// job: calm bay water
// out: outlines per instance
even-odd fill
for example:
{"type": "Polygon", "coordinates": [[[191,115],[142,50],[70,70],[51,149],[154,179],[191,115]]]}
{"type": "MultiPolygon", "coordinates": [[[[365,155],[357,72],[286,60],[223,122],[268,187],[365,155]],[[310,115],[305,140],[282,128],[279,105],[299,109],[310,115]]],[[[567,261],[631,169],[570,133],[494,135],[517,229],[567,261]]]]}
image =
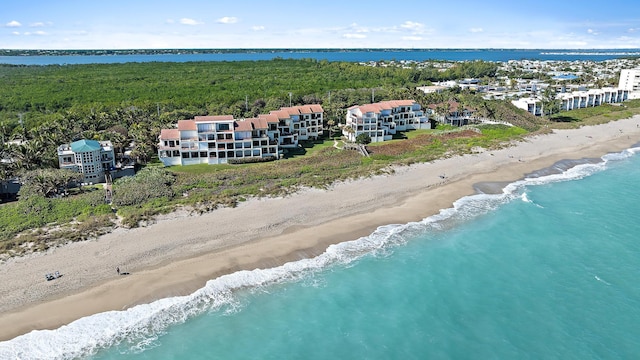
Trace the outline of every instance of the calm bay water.
{"type": "Polygon", "coordinates": [[[0,56],[0,64],[27,65],[53,65],[76,64],[140,62],[182,62],[205,61],[244,61],[271,60],[275,58],[294,59],[310,58],[319,60],[357,62],[362,62],[386,60],[412,60],[416,61],[435,60],[463,61],[468,60],[502,61],[527,59],[569,61],[584,60],[598,61],[633,56],[640,56],[640,49],[555,50],[533,49],[430,49],[404,50],[394,49],[390,50],[376,49],[364,50],[284,50],[262,51],[246,51],[200,54],[189,54],[117,55],[75,55],[53,56],[48,55],[38,56],[0,56]]]}
{"type": "Polygon", "coordinates": [[[121,312],[110,312],[87,317],[55,331],[37,331],[0,344],[0,358],[60,358],[87,357],[94,359],[354,359],[513,359],[631,359],[640,354],[640,262],[640,223],[637,211],[640,200],[640,159],[635,150],[604,156],[602,162],[579,165],[566,171],[520,181],[506,187],[503,194],[470,196],[457,201],[454,207],[418,223],[383,226],[368,237],[330,247],[324,255],[271,269],[241,272],[210,281],[206,287],[189,296],[165,299],[121,312]]]}

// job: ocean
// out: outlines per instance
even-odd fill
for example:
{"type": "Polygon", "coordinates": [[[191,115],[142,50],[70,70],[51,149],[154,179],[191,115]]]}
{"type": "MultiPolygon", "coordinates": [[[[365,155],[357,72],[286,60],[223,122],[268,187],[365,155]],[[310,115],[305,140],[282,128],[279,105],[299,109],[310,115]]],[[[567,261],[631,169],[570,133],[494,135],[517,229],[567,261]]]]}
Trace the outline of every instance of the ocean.
{"type": "Polygon", "coordinates": [[[640,355],[640,250],[638,205],[640,201],[640,146],[581,162],[562,162],[508,185],[498,194],[479,194],[458,199],[454,206],[419,222],[383,226],[367,237],[331,246],[323,255],[270,269],[243,271],[210,280],[205,287],[188,296],[168,298],[122,311],[113,311],[86,317],[56,330],[35,331],[0,344],[0,359],[13,359],[273,359],[633,359],[640,355]]]}
{"type": "Polygon", "coordinates": [[[252,61],[271,60],[276,58],[291,59],[311,59],[332,61],[357,62],[400,60],[425,61],[430,60],[463,61],[470,61],[477,60],[505,62],[511,60],[519,60],[528,59],[562,61],[600,61],[626,57],[640,57],[640,49],[587,49],[583,50],[551,49],[344,49],[297,49],[275,49],[273,50],[225,50],[220,52],[206,53],[193,53],[188,50],[184,53],[168,54],[122,54],[100,55],[58,55],[0,56],[0,64],[23,65],[58,65],[137,62],[171,62],[218,61],[252,61]]]}

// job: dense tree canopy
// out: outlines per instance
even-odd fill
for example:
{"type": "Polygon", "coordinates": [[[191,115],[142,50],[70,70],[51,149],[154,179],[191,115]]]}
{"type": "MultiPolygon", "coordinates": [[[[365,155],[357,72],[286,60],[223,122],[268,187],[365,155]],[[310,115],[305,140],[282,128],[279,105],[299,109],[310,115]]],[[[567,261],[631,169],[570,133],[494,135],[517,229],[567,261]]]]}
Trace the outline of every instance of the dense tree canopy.
{"type": "MultiPolygon", "coordinates": [[[[0,65],[0,149],[16,162],[3,165],[3,179],[14,174],[15,170],[57,167],[56,146],[80,139],[111,140],[119,156],[130,145],[135,145],[131,154],[143,165],[153,158],[160,129],[172,126],[178,120],[203,115],[233,114],[235,118],[250,117],[286,106],[314,103],[323,104],[326,126],[332,128],[344,121],[345,109],[353,105],[393,99],[412,98],[424,104],[432,99],[415,90],[416,86],[435,81],[459,78],[493,76],[497,64],[479,61],[457,63],[443,72],[433,66],[366,66],[354,63],[320,61],[311,59],[295,60],[276,59],[267,61],[102,64],[31,66],[0,65]]],[[[452,96],[449,92],[438,96],[452,96]]]]}

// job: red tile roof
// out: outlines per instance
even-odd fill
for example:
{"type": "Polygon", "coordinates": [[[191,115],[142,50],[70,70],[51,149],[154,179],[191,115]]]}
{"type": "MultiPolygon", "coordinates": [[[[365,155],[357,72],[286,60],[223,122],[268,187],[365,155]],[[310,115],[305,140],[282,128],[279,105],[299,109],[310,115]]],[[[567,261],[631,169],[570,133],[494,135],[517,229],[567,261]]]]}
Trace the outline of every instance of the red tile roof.
{"type": "Polygon", "coordinates": [[[194,120],[179,120],[178,123],[178,130],[182,131],[197,130],[197,126],[194,120]]]}
{"type": "Polygon", "coordinates": [[[279,121],[278,116],[272,113],[268,114],[260,114],[257,116],[261,119],[265,119],[267,123],[278,123],[279,121]]]}
{"type": "Polygon", "coordinates": [[[247,121],[245,120],[243,121],[235,121],[234,124],[234,130],[237,131],[249,131],[249,132],[253,130],[253,127],[251,121],[247,121]]]}
{"type": "Polygon", "coordinates": [[[318,113],[324,112],[322,107],[318,104],[310,104],[308,105],[302,105],[290,107],[284,107],[279,110],[287,111],[290,115],[318,113]]]}
{"type": "Polygon", "coordinates": [[[194,120],[197,122],[204,121],[225,121],[234,120],[233,115],[211,115],[207,116],[195,116],[194,120]]]}
{"type": "Polygon", "coordinates": [[[251,118],[253,119],[246,119],[252,123],[254,129],[262,130],[266,130],[268,127],[267,120],[264,118],[251,118]]]}
{"type": "Polygon", "coordinates": [[[160,139],[178,139],[180,138],[179,131],[178,129],[161,129],[160,139]]]}
{"type": "Polygon", "coordinates": [[[300,115],[301,113],[301,107],[297,106],[295,107],[284,107],[280,109],[280,111],[285,112],[289,115],[300,115]]]}
{"type": "Polygon", "coordinates": [[[278,117],[278,119],[289,119],[290,117],[290,115],[288,111],[284,110],[278,110],[276,111],[271,111],[270,114],[272,114],[278,117]]]}
{"type": "Polygon", "coordinates": [[[320,113],[324,112],[324,111],[321,105],[317,104],[311,104],[313,105],[309,105],[311,109],[312,112],[316,113],[320,113]]]}
{"type": "Polygon", "coordinates": [[[355,108],[359,108],[362,113],[372,112],[377,113],[381,112],[383,110],[391,110],[391,109],[403,106],[410,106],[416,103],[412,100],[391,100],[389,101],[384,101],[376,103],[350,107],[348,110],[351,110],[355,108]]]}

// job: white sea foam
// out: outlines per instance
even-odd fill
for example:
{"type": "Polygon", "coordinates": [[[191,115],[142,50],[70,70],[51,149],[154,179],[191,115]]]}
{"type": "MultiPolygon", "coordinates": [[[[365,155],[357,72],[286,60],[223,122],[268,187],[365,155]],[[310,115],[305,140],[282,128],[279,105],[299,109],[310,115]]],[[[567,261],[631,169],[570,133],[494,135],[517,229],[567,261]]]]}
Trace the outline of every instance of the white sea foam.
{"type": "Polygon", "coordinates": [[[222,309],[235,312],[239,306],[234,292],[243,289],[260,289],[273,284],[297,280],[334,265],[348,265],[366,255],[384,256],[393,248],[426,231],[438,230],[492,211],[504,204],[517,198],[527,201],[525,187],[579,179],[603,170],[609,161],[621,160],[639,152],[640,147],[604,156],[601,163],[578,165],[562,173],[521,180],[507,185],[501,194],[479,194],[465,197],[456,201],[451,208],[441,210],[438,214],[414,223],[381,226],[370,235],[356,240],[329,246],[325,252],[318,257],[291,262],[275,268],[236,272],[207,282],[206,286],[187,296],[171,297],[136,306],[123,311],[111,311],[88,316],[54,330],[42,330],[34,331],[11,340],[0,343],[0,359],[70,359],[94,354],[101,349],[125,342],[131,352],[138,352],[157,345],[157,341],[170,325],[182,323],[188,319],[208,311],[222,309]]]}

